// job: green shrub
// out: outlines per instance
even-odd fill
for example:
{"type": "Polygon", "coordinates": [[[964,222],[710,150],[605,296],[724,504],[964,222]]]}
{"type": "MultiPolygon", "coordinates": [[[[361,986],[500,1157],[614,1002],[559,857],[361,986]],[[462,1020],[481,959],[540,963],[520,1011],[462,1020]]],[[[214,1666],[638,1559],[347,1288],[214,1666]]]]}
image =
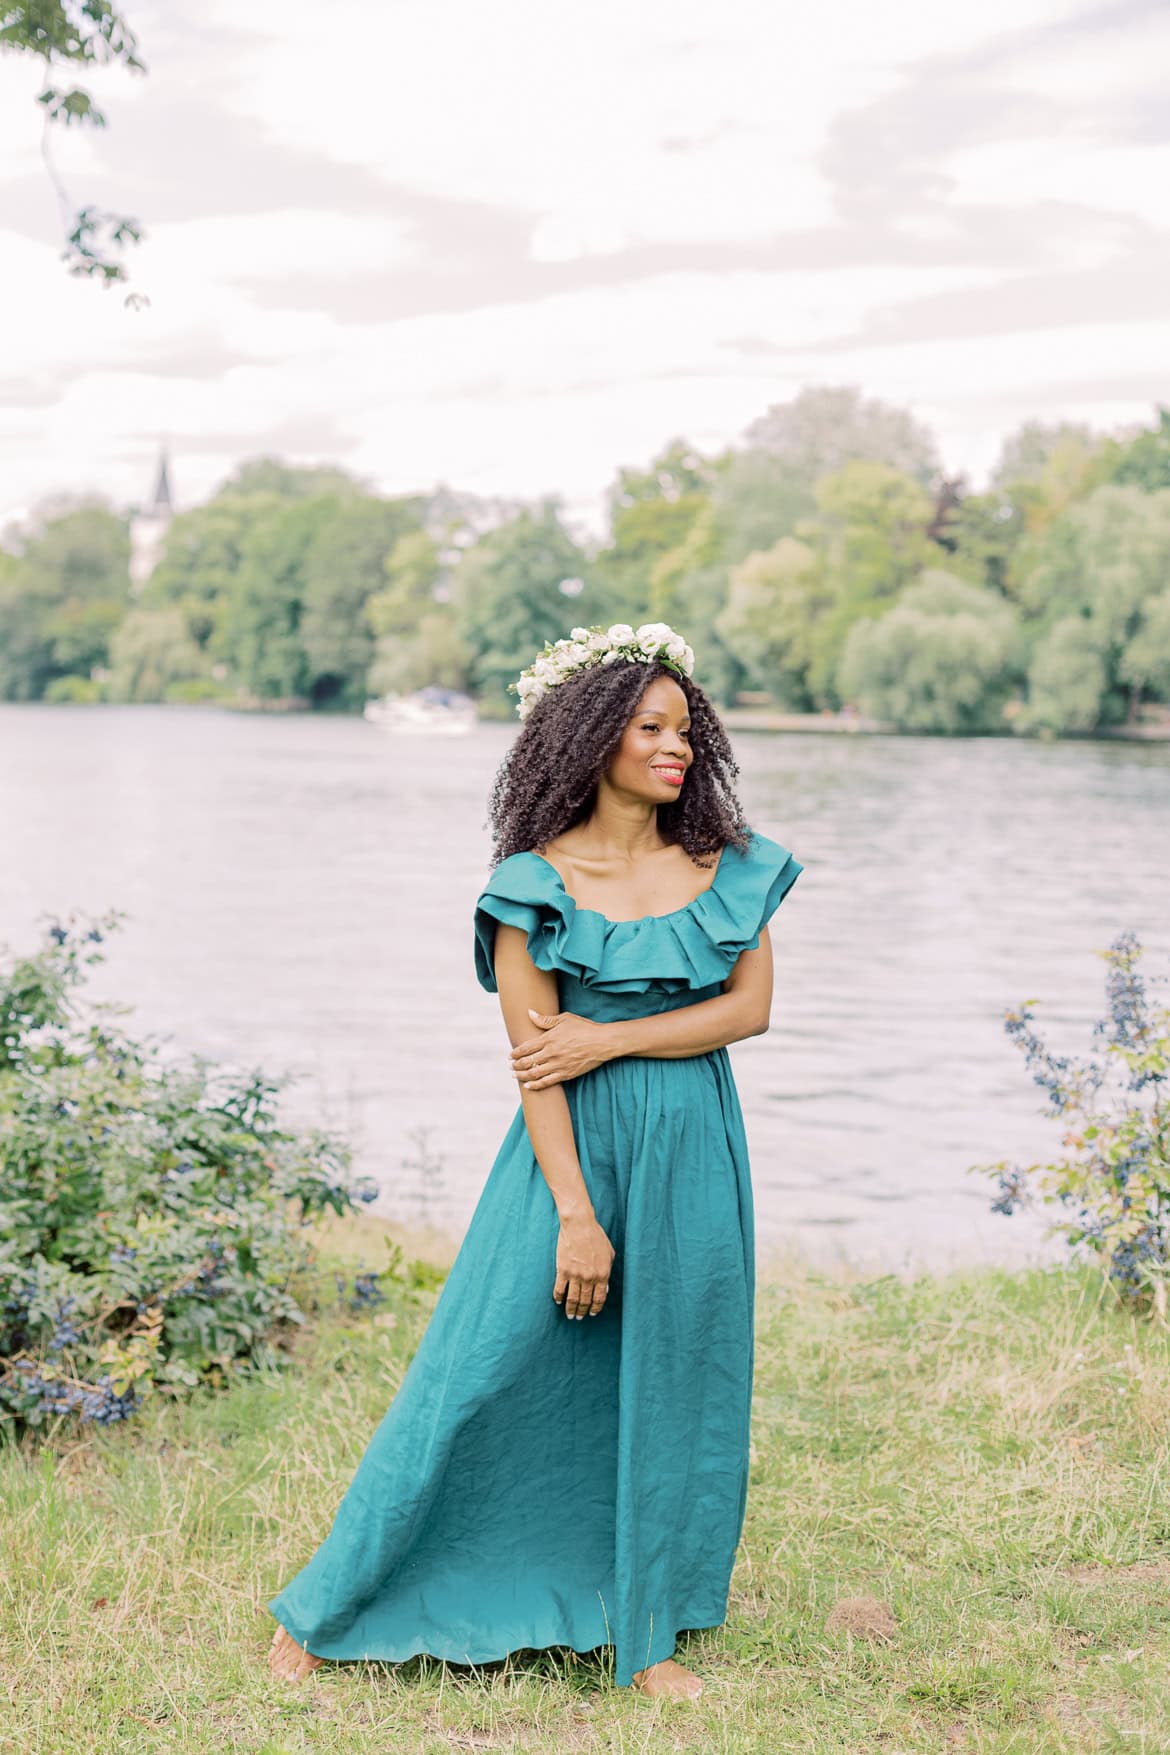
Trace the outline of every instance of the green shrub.
{"type": "Polygon", "coordinates": [[[1170,1069],[1170,1009],[1155,1002],[1149,984],[1166,980],[1142,974],[1142,947],[1134,932],[1120,933],[1107,952],[1106,1013],[1094,1024],[1093,1037],[1104,1046],[1102,1055],[1079,1060],[1050,1052],[1034,1025],[1033,1000],[1005,1014],[1005,1029],[1023,1054],[1036,1082],[1047,1094],[1047,1113],[1062,1120],[1066,1157],[1019,1168],[1004,1161],[971,1169],[997,1177],[1000,1191],[992,1209],[1008,1215],[1038,1199],[1067,1208],[1068,1216],[1053,1223],[1073,1248],[1082,1246],[1099,1256],[1112,1284],[1127,1302],[1150,1305],[1165,1318],[1170,1284],[1170,1107],[1165,1096],[1170,1069]]]}
{"type": "Polygon", "coordinates": [[[165,687],[163,698],[167,703],[198,704],[207,702],[232,704],[235,700],[235,693],[213,678],[200,676],[173,681],[165,687]]]}
{"type": "Polygon", "coordinates": [[[101,682],[77,675],[66,675],[54,679],[45,687],[43,698],[46,702],[57,703],[91,704],[102,702],[106,696],[101,682]]]}
{"type": "Polygon", "coordinates": [[[182,1394],[282,1356],[275,1343],[305,1318],[292,1283],[312,1258],[304,1227],[327,1209],[342,1215],[377,1191],[349,1174],[350,1154],[343,1142],[317,1130],[298,1136],[277,1125],[274,1099],[287,1080],[227,1073],[203,1058],[163,1063],[158,1042],[133,1042],[111,1019],[126,1007],[81,1007],[75,996],[87,966],[102,961],[104,936],[124,917],[116,910],[88,925],[51,923],[38,953],[0,968],[0,1430],[42,1426],[58,1415],[108,1423],[128,1417],[149,1393],[182,1394]]]}

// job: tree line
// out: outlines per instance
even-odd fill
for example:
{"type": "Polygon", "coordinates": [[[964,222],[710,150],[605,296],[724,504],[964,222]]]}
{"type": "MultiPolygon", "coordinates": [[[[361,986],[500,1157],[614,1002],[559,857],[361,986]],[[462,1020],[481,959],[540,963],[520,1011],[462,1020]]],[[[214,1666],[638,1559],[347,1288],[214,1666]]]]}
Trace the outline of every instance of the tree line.
{"type": "Polygon", "coordinates": [[[1030,421],[1006,441],[986,491],[942,471],[933,435],[907,413],[847,389],[813,388],[761,416],[737,445],[711,457],[676,438],[645,469],[621,468],[609,493],[607,537],[585,544],[567,529],[560,500],[490,501],[449,490],[386,498],[342,470],[296,468],[266,457],[244,463],[208,502],[173,518],[157,568],[137,593],[129,582],[130,518],[95,498],[49,503],[0,543],[0,698],[12,701],[185,701],[358,710],[369,697],[435,683],[474,692],[485,715],[515,712],[505,688],[541,645],[579,624],[667,620],[696,648],[698,679],[724,707],[747,693],[799,713],[852,708],[902,729],[927,732],[1089,732],[1129,724],[1170,701],[1170,408],[1124,435],[1030,421]]]}

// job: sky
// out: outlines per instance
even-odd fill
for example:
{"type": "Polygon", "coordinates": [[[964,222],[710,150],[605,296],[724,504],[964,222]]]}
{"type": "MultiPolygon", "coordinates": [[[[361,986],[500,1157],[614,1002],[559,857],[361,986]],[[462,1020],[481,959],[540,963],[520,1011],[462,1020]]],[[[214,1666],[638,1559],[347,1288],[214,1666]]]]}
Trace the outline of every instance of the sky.
{"type": "Polygon", "coordinates": [[[1170,393],[1170,12],[1162,0],[1081,6],[1065,0],[788,4],[783,0],[598,0],[572,8],[533,0],[330,0],[207,0],[186,8],[126,2],[147,75],[106,68],[87,81],[109,117],[107,130],[51,131],[53,159],[72,196],[139,217],[147,237],[127,258],[140,306],[64,271],[58,206],[41,158],[40,68],[25,57],[0,58],[0,258],[5,316],[0,364],[0,523],[24,516],[47,494],[96,490],[121,507],[147,498],[163,441],[179,509],[203,501],[243,458],[264,454],[345,467],[385,494],[448,488],[530,501],[554,493],[579,535],[604,533],[607,494],[620,467],[642,468],[676,436],[711,454],[740,441],[752,420],[811,385],[849,385],[910,410],[936,433],[945,466],[982,486],[1006,434],[1027,419],[1084,421],[1106,430],[1148,421],[1170,393]]]}

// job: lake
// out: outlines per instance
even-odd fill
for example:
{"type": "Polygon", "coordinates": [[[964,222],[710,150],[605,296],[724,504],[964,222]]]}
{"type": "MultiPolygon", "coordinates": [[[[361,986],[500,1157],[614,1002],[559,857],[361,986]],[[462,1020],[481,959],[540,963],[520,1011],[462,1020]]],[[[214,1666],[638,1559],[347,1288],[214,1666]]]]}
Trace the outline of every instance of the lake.
{"type": "MultiPolygon", "coordinates": [[[[471,907],[488,873],[487,791],[515,727],[485,723],[467,738],[394,737],[355,717],[247,714],[208,708],[0,705],[0,935],[11,952],[31,952],[49,915],[127,911],[84,991],[134,1006],[125,1027],[237,1066],[300,1075],[282,1100],[287,1118],[340,1128],[382,1191],[374,1211],[462,1233],[518,1100],[497,1000],[476,985],[472,964],[471,907]]],[[[792,850],[806,868],[772,920],[776,981],[771,1031],[730,1047],[751,1145],[760,1254],[787,1247],[891,1270],[972,1260],[1052,1259],[1040,1220],[991,1214],[991,1182],[965,1173],[974,1162],[1027,1161],[1058,1152],[1061,1133],[1002,1026],[1004,1008],[1035,997],[1040,1021],[1062,1052],[1087,1051],[1104,996],[1101,952],[1122,929],[1135,929],[1159,972],[1170,960],[1170,746],[1084,742],[734,732],[748,821],[792,850]]]]}

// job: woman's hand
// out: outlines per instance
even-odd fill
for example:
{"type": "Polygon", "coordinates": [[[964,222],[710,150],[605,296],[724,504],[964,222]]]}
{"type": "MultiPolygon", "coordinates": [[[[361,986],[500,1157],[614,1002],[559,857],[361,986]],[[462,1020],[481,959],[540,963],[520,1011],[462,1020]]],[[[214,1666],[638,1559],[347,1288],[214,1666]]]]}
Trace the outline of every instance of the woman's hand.
{"type": "Polygon", "coordinates": [[[597,1315],[603,1307],[609,1288],[609,1276],[615,1252],[605,1231],[594,1215],[561,1220],[556,1256],[557,1271],[553,1297],[559,1304],[563,1299],[565,1314],[571,1318],[597,1315]]]}
{"type": "Polygon", "coordinates": [[[540,1034],[517,1044],[511,1049],[511,1060],[514,1074],[525,1089],[540,1089],[581,1076],[612,1057],[611,1034],[608,1025],[565,1011],[546,1015],[528,1007],[529,1015],[540,1028],[540,1034]]]}

